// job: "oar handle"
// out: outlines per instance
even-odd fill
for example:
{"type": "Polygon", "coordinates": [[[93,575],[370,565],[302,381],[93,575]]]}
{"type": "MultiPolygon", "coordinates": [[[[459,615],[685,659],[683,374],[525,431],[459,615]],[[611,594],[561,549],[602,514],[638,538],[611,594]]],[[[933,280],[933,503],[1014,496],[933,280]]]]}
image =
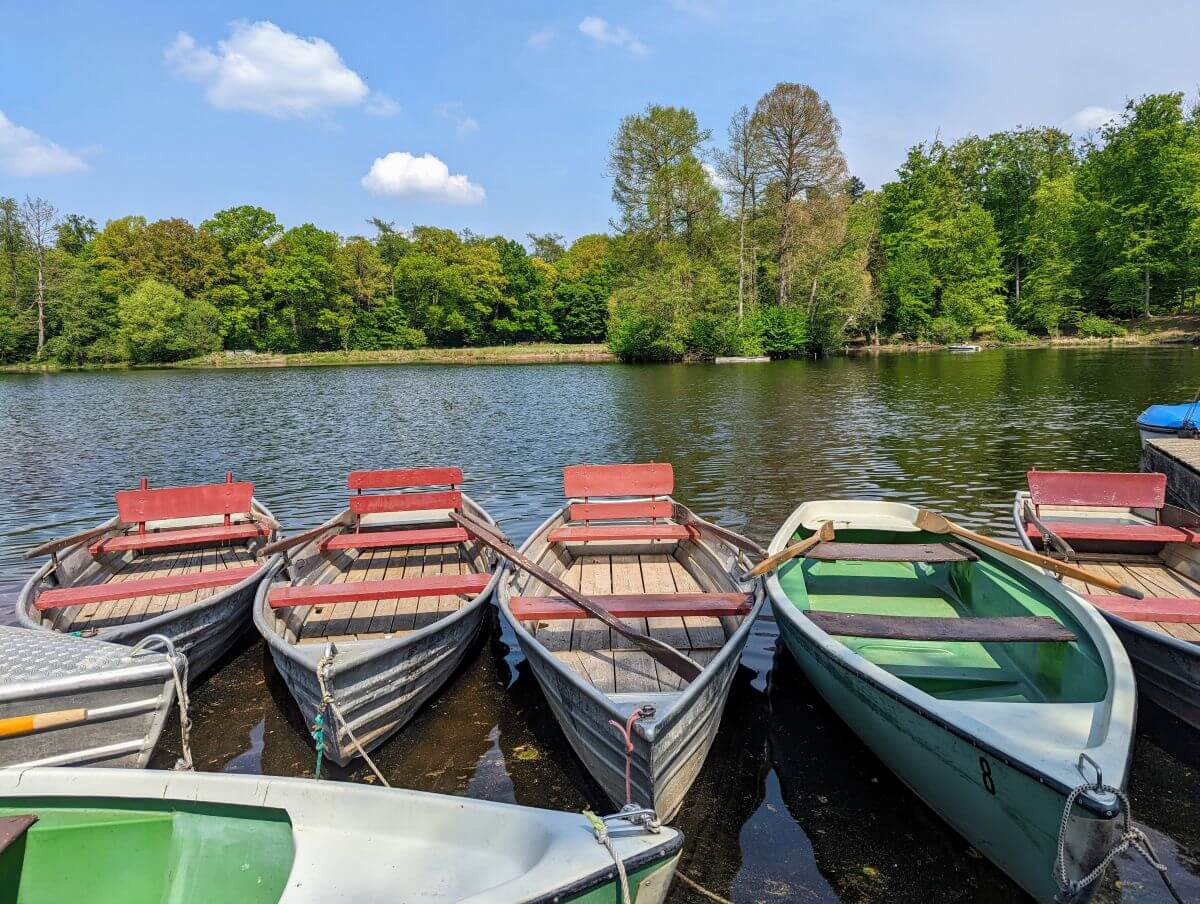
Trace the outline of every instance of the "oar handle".
{"type": "Polygon", "coordinates": [[[1071,565],[1032,551],[1017,547],[958,526],[947,519],[950,532],[956,535],[1030,563],[1038,565],[1066,577],[1071,577],[1112,591],[1137,600],[1145,597],[1142,591],[1107,577],[1079,567],[1071,565]]]}
{"type": "Polygon", "coordinates": [[[81,723],[88,719],[88,711],[84,708],[66,710],[10,717],[0,719],[0,738],[8,738],[20,736],[47,729],[81,723]]]}
{"type": "Polygon", "coordinates": [[[818,530],[809,537],[765,559],[746,573],[746,578],[755,578],[775,570],[781,565],[801,555],[823,540],[832,540],[834,535],[831,522],[824,522],[818,530]]]}

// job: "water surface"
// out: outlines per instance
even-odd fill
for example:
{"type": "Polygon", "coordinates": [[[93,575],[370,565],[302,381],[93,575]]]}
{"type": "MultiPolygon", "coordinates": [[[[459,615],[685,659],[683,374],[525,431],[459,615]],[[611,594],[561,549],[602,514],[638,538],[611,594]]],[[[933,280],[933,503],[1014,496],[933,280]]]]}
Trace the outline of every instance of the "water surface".
{"type": "MultiPolygon", "coordinates": [[[[1008,510],[1028,468],[1136,470],[1139,450],[1133,419],[1149,403],[1190,399],[1200,384],[1200,351],[1166,348],[994,350],[972,355],[933,353],[753,365],[625,366],[610,365],[424,366],[180,372],[150,371],[49,375],[0,375],[0,620],[11,621],[11,600],[29,570],[20,550],[108,517],[113,493],[149,476],[152,487],[221,479],[227,469],[247,480],[291,532],[315,525],[344,506],[346,471],[359,468],[460,464],[467,475],[467,490],[520,539],[560,503],[563,464],[667,460],[675,465],[678,496],[702,515],[764,542],[803,498],[885,496],[939,509],[970,527],[1012,537],[1008,510]]],[[[895,780],[815,694],[764,617],[756,627],[712,754],[677,822],[689,837],[680,871],[713,894],[734,901],[1010,901],[1019,892],[895,780]]],[[[452,684],[376,757],[391,783],[408,787],[571,810],[607,806],[560,734],[532,676],[494,619],[488,636],[452,684]]],[[[311,776],[313,746],[261,644],[251,636],[193,694],[196,762],[205,770],[311,776]]],[[[1200,899],[1200,741],[1148,703],[1142,707],[1131,784],[1133,809],[1186,898],[1200,899]]],[[[1159,881],[1141,861],[1125,855],[1099,897],[1106,901],[1161,901],[1159,881]]],[[[713,900],[677,882],[672,904],[713,900]]],[[[178,736],[166,736],[157,763],[168,765],[178,753],[178,736]]],[[[365,781],[365,770],[351,769],[335,776],[365,781]]]]}

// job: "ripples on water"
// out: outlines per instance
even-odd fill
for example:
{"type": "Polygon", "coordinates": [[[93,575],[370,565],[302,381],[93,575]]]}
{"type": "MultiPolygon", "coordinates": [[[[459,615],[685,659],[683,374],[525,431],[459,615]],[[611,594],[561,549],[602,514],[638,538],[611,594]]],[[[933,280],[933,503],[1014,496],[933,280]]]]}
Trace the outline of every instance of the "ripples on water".
{"type": "MultiPolygon", "coordinates": [[[[1010,502],[1029,468],[1129,470],[1137,467],[1136,414],[1149,403],[1190,398],[1200,384],[1200,353],[1188,348],[987,351],[976,355],[899,355],[751,366],[428,366],[186,372],[159,371],[50,375],[0,375],[0,598],[4,621],[26,572],[20,550],[109,516],[113,493],[148,475],[153,486],[220,480],[226,470],[256,483],[257,493],[291,532],[317,524],[344,505],[348,469],[460,463],[470,492],[517,538],[526,536],[560,501],[563,464],[663,460],[675,465],[678,496],[703,515],[764,541],[803,498],[888,496],[939,509],[974,528],[1011,537],[1010,502]]],[[[787,654],[776,650],[775,624],[767,617],[756,627],[712,754],[677,822],[689,839],[681,870],[718,895],[742,901],[1009,901],[1017,890],[908,793],[823,704],[787,654]]],[[[377,756],[390,782],[408,787],[566,809],[605,805],[559,733],[535,683],[494,623],[489,639],[449,687],[377,756]]],[[[261,644],[250,637],[194,694],[196,756],[203,769],[288,775],[312,774],[312,745],[261,644]]],[[[1141,712],[1131,788],[1134,808],[1187,896],[1200,899],[1200,743],[1148,705],[1141,712]]],[[[1110,881],[1101,900],[1158,901],[1158,882],[1138,860],[1122,858],[1119,885],[1110,881]]],[[[677,883],[672,902],[701,902],[706,899],[677,883]]],[[[159,762],[171,762],[178,738],[166,737],[159,762]]],[[[363,781],[362,770],[338,774],[363,781]]]]}

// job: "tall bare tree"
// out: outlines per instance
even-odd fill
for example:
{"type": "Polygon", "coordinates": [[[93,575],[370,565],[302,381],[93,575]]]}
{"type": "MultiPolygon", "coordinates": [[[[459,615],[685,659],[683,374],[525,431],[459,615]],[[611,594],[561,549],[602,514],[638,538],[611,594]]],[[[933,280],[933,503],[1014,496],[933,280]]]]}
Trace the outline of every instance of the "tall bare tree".
{"type": "Polygon", "coordinates": [[[758,101],[752,118],[761,134],[766,173],[778,191],[780,224],[777,248],[778,278],[778,303],[786,305],[790,291],[791,252],[794,242],[794,203],[816,189],[830,189],[844,180],[846,172],[845,160],[839,148],[840,126],[826,101],[811,87],[795,83],[779,83],[758,101]]]}
{"type": "Polygon", "coordinates": [[[45,344],[45,314],[47,271],[47,252],[53,245],[57,236],[58,212],[46,199],[26,197],[19,214],[26,240],[34,258],[36,277],[36,297],[38,332],[36,353],[40,358],[45,344]]]}
{"type": "MultiPolygon", "coordinates": [[[[736,206],[738,221],[738,303],[737,312],[739,322],[743,319],[747,284],[747,222],[755,216],[765,168],[762,135],[757,122],[748,107],[742,106],[733,116],[728,127],[728,146],[725,150],[718,149],[713,156],[716,171],[724,185],[724,190],[736,206]]],[[[756,249],[750,248],[751,272],[756,269],[756,249]]]]}

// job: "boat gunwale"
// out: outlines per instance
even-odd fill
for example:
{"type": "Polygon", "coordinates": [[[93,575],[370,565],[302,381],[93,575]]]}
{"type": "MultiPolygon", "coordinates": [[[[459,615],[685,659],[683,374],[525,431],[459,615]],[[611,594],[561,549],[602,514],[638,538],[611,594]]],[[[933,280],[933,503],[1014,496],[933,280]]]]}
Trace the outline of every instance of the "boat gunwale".
{"type": "MultiPolygon", "coordinates": [[[[339,648],[340,657],[335,657],[329,673],[331,679],[344,669],[355,668],[419,642],[454,625],[472,615],[482,606],[486,604],[495,591],[503,570],[503,561],[498,557],[485,588],[457,609],[423,627],[401,635],[353,642],[364,646],[339,648]]],[[[311,667],[310,657],[300,652],[301,644],[289,642],[275,631],[272,621],[280,619],[269,606],[268,596],[278,574],[287,563],[288,557],[282,551],[271,558],[256,593],[252,609],[252,619],[255,627],[271,649],[283,652],[289,660],[306,667],[311,667]]],[[[491,515],[464,491],[462,497],[464,506],[469,506],[490,525],[500,527],[491,515]]],[[[295,551],[296,557],[313,550],[328,538],[328,534],[321,534],[295,551]]],[[[314,643],[303,645],[318,650],[331,643],[337,648],[337,640],[328,640],[326,644],[314,643]]],[[[348,507],[342,514],[349,512],[348,507]]]]}
{"type": "MultiPolygon", "coordinates": [[[[761,577],[753,582],[755,603],[739,626],[725,641],[717,655],[702,667],[701,674],[680,692],[668,692],[677,694],[665,711],[660,709],[648,733],[641,720],[634,723],[633,730],[650,744],[676,724],[691,704],[715,678],[736,648],[739,659],[747,637],[766,602],[768,594],[761,577]]],[[[607,711],[615,720],[622,721],[626,718],[611,698],[564,664],[513,616],[509,607],[508,575],[520,573],[506,560],[502,566],[503,580],[497,594],[497,601],[503,616],[523,646],[532,643],[537,647],[545,661],[558,672],[567,676],[576,687],[607,711]]],[[[527,554],[533,543],[547,533],[559,519],[568,513],[573,500],[569,499],[541,523],[521,545],[520,552],[527,554]]],[[[719,560],[703,543],[692,540],[700,547],[719,564],[719,560]]],[[[668,500],[684,511],[691,513],[691,509],[667,495],[668,500]]],[[[725,544],[740,556],[742,551],[725,544]]]]}
{"type": "MultiPolygon", "coordinates": [[[[974,734],[925,703],[920,698],[937,699],[870,661],[834,639],[806,618],[782,587],[778,570],[769,575],[766,584],[777,620],[782,617],[804,635],[818,652],[839,667],[852,672],[886,695],[936,725],[1008,766],[1065,796],[1075,789],[1060,778],[1018,756],[999,747],[988,738],[974,734]]],[[[1069,611],[1085,629],[1103,662],[1109,692],[1102,701],[1107,711],[1104,745],[1108,744],[1113,713],[1120,697],[1126,698],[1131,717],[1130,732],[1132,737],[1136,707],[1136,690],[1123,646],[1105,621],[1094,614],[1096,610],[1065,587],[1030,565],[1025,575],[1044,590],[1066,592],[1069,611]],[[1125,658],[1130,681],[1115,681],[1114,668],[1118,658],[1125,658]]],[[[1102,819],[1116,819],[1121,811],[1118,800],[1103,802],[1089,790],[1079,795],[1077,804],[1102,819]]],[[[798,506],[783,523],[772,539],[769,550],[773,553],[783,549],[800,526],[800,510],[798,506]]],[[[1117,787],[1125,787],[1133,754],[1132,740],[1127,746],[1117,787]]],[[[962,711],[958,713],[989,733],[995,733],[991,726],[962,711]]],[[[1004,555],[964,541],[989,558],[1004,555]]],[[[1019,560],[1004,561],[1000,561],[1020,576],[1019,560]]]]}
{"type": "MultiPolygon", "coordinates": [[[[125,642],[120,638],[142,633],[144,629],[161,628],[184,616],[214,608],[223,603],[231,596],[245,591],[254,583],[264,579],[272,560],[268,560],[236,584],[221,588],[215,593],[201,600],[160,613],[149,619],[98,628],[93,637],[115,643],[125,642]]],[[[40,566],[26,582],[18,595],[14,608],[20,626],[62,634],[66,633],[46,624],[30,615],[30,611],[36,604],[36,591],[41,581],[57,567],[55,560],[50,558],[40,566]]],[[[271,510],[255,496],[251,501],[254,510],[276,522],[271,510]]],[[[59,552],[64,556],[95,541],[93,536],[59,552]]],[[[115,525],[120,517],[115,515],[96,526],[115,525]]],[[[277,538],[283,534],[279,528],[272,531],[277,538]]],[[[63,586],[89,586],[72,584],[63,586]]],[[[152,630],[148,633],[160,633],[152,630]]]]}
{"type": "MultiPolygon", "coordinates": [[[[1190,658],[1200,658],[1200,645],[1146,628],[1141,623],[1110,612],[1101,606],[1096,606],[1089,601],[1084,601],[1093,606],[1104,618],[1126,630],[1136,633],[1141,638],[1153,641],[1185,655],[1190,658]]],[[[1022,517],[1023,505],[1030,497],[1027,490],[1017,490],[1013,507],[1013,523],[1023,548],[1029,551],[1037,551],[1027,533],[1022,517]]],[[[1071,588],[1061,585],[1068,591],[1078,597],[1078,593],[1071,588]]],[[[1113,559],[1120,559],[1121,553],[1113,552],[1113,559]]]]}

